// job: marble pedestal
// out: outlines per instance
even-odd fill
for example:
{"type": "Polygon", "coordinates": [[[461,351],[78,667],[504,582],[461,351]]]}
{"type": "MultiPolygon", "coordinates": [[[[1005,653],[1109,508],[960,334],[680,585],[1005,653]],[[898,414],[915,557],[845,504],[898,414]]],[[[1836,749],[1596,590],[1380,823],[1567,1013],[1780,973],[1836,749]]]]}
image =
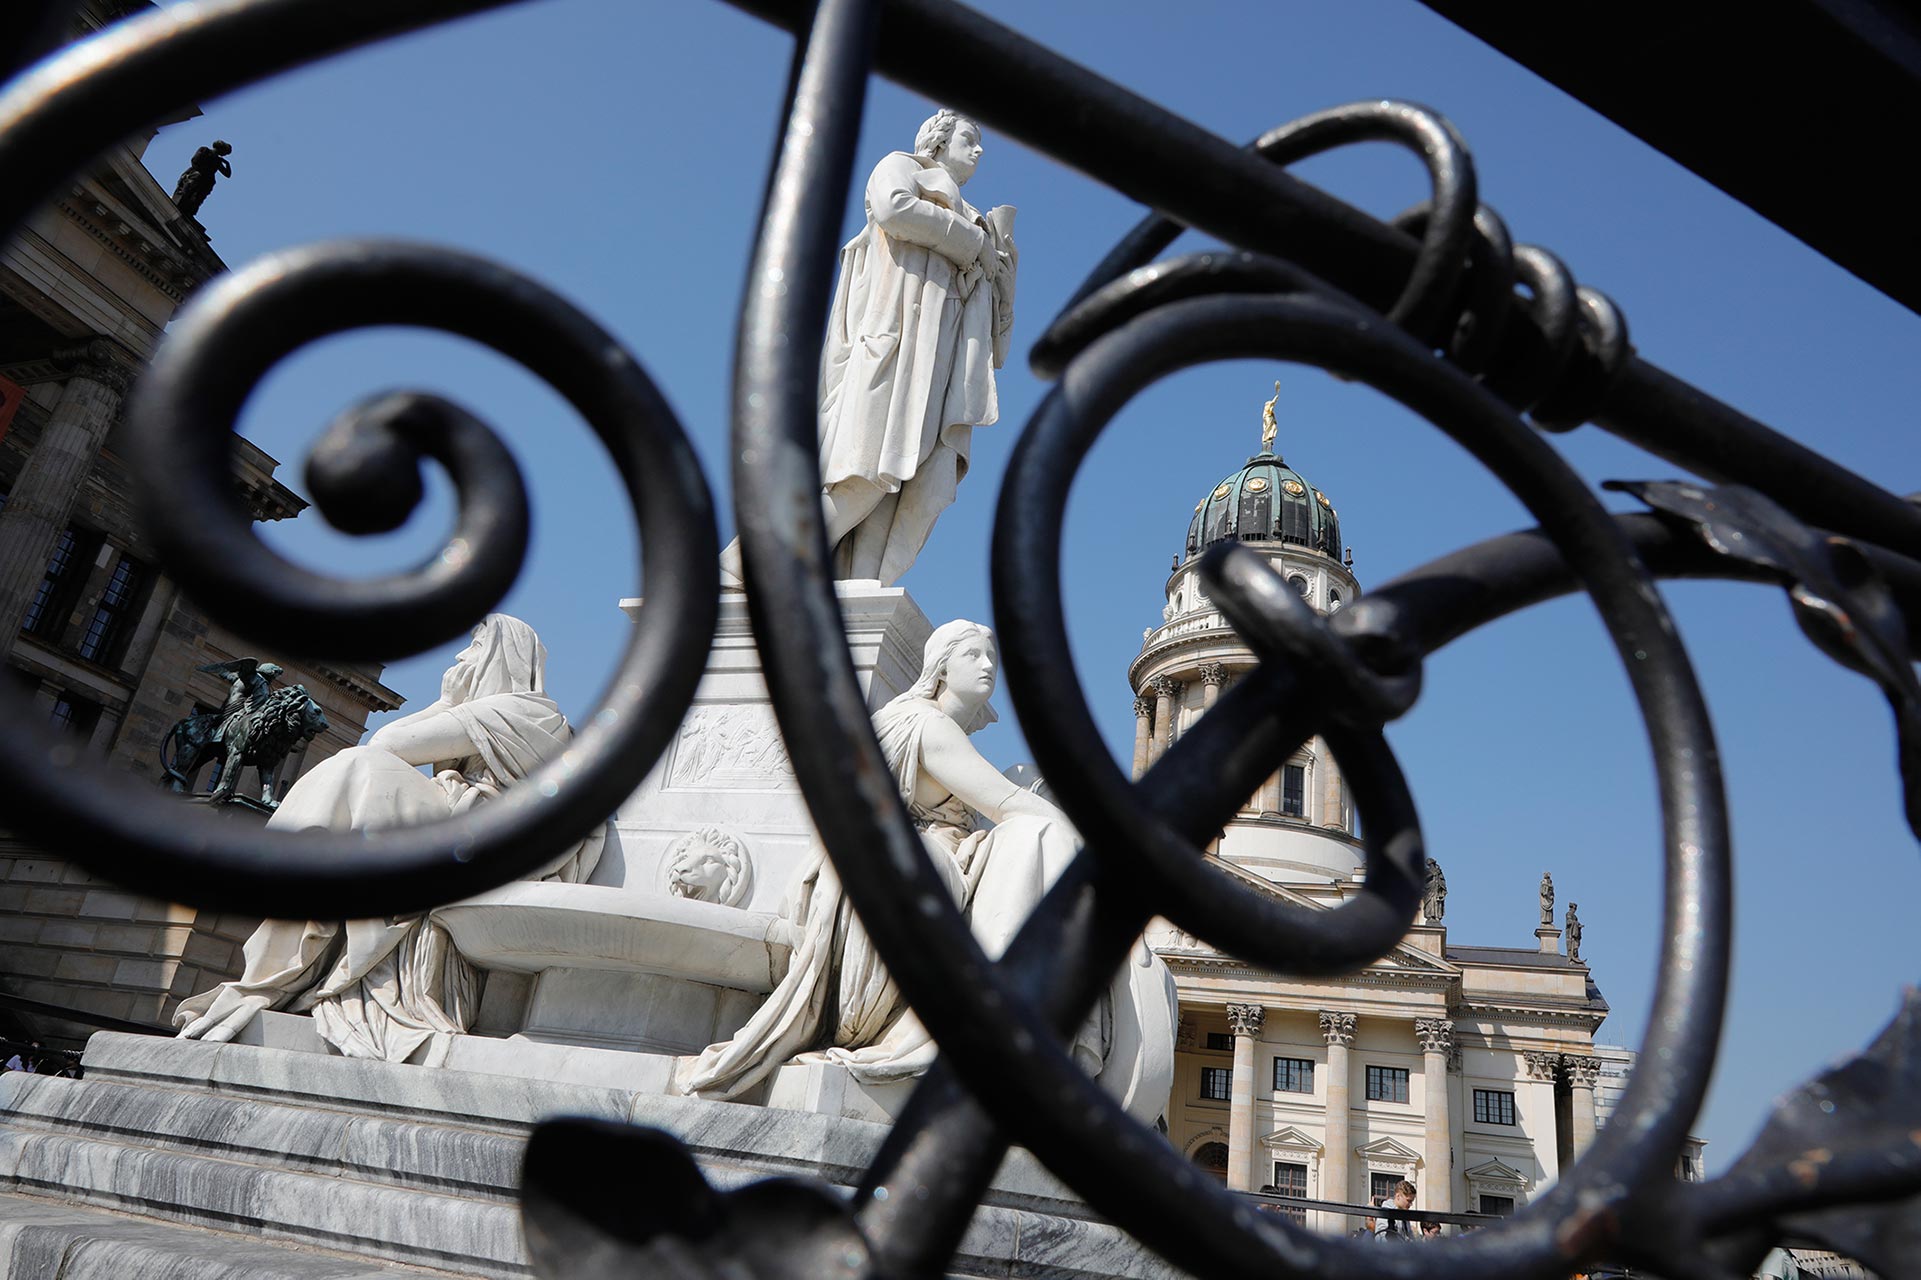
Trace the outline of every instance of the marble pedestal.
{"type": "MultiPolygon", "coordinates": [[[[746,849],[753,868],[751,894],[742,907],[775,913],[816,835],[783,745],[751,632],[745,595],[728,591],[721,596],[718,627],[705,674],[681,729],[658,765],[616,813],[609,845],[592,879],[595,884],[662,891],[667,888],[669,846],[689,832],[719,826],[746,849]]],[[[905,590],[869,582],[837,582],[850,653],[871,710],[907,689],[917,677],[931,625],[905,590]]],[[[646,606],[642,600],[625,600],[621,608],[636,620],[646,606]]]]}

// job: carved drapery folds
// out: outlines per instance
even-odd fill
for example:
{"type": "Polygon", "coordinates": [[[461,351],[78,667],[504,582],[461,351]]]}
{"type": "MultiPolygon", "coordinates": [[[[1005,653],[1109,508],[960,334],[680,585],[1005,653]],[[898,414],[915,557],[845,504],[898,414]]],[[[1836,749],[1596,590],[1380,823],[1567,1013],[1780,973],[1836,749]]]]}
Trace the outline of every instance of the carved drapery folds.
{"type": "Polygon", "coordinates": [[[1337,1045],[1344,1048],[1352,1045],[1355,1033],[1356,1015],[1350,1012],[1320,1011],[1319,1018],[1321,1030],[1328,1044],[1337,1045]]]}

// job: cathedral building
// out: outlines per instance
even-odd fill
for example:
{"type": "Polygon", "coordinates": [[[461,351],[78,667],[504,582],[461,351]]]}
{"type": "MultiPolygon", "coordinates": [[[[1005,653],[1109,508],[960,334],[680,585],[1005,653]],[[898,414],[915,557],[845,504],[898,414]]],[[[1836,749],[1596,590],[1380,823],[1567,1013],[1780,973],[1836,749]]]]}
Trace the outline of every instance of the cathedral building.
{"type": "MultiPolygon", "coordinates": [[[[1389,954],[1360,972],[1335,980],[1285,978],[1249,965],[1159,920],[1148,937],[1176,978],[1181,1012],[1175,1084],[1166,1115],[1170,1141],[1233,1189],[1363,1205],[1406,1179],[1418,1187],[1417,1209],[1505,1214],[1538,1195],[1593,1138],[1601,1067],[1593,1037],[1609,1010],[1578,952],[1578,932],[1564,954],[1547,883],[1533,947],[1467,945],[1450,939],[1445,921],[1445,880],[1431,875],[1421,920],[1389,954]]],[[[1135,776],[1150,766],[1256,659],[1209,600],[1197,568],[1205,550],[1230,538],[1263,555],[1319,612],[1330,615],[1360,594],[1333,500],[1274,451],[1271,401],[1262,450],[1200,498],[1167,586],[1161,626],[1148,631],[1128,674],[1136,696],[1135,776]]],[[[1319,737],[1308,742],[1252,795],[1211,847],[1249,887],[1297,904],[1329,910],[1360,891],[1364,848],[1339,766],[1319,737]]],[[[1356,1220],[1328,1213],[1318,1225],[1329,1232],[1351,1229],[1356,1220]]]]}

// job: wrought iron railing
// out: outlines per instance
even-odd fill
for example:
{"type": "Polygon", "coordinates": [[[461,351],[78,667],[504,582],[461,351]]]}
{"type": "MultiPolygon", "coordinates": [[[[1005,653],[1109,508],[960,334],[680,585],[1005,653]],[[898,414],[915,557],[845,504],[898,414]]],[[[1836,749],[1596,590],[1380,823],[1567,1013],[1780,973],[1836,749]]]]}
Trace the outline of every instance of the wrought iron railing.
{"type": "MultiPolygon", "coordinates": [[[[1921,509],[1722,404],[1632,352],[1621,312],[1479,203],[1469,152],[1444,119],[1413,105],[1377,102],[1321,112],[1239,148],[947,0],[739,0],[798,36],[788,106],[738,326],[731,449],[758,500],[737,511],[755,635],[798,779],[842,880],[899,985],[945,1049],[850,1201],[796,1179],[715,1192],[672,1136],[581,1120],[543,1125],[528,1148],[523,1199],[529,1247],[543,1275],[612,1276],[670,1262],[753,1275],[939,1274],[1010,1143],[1027,1147],[1095,1208],[1181,1267],[1209,1276],[1547,1277],[1599,1259],[1694,1277],[1738,1277],[1778,1234],[1810,1236],[1899,1275],[1906,1203],[1921,1187],[1912,1002],[1867,1054],[1796,1092],[1724,1177],[1684,1188],[1671,1170],[1707,1086],[1727,994],[1730,934],[1729,829],[1708,713],[1654,580],[1721,577],[1789,587],[1802,626],[1831,656],[1879,681],[1896,709],[1912,822],[1917,814],[1916,691],[1907,626],[1921,615],[1921,509]],[[1339,975],[1385,954],[1414,918],[1425,860],[1414,802],[1380,728],[1418,698],[1424,654],[1537,601],[1579,589],[1594,598],[1628,672],[1659,771],[1665,872],[1661,961],[1647,1041],[1612,1121],[1555,1186],[1510,1219],[1429,1250],[1374,1250],[1257,1213],[1120,1110],[1060,1048],[1151,915],[1279,974],[1339,975]],[[866,81],[876,72],[911,85],[1159,210],[1117,245],[1032,350],[1032,367],[1058,384],[1027,423],[998,502],[992,586],[1013,699],[1038,762],[1087,844],[998,963],[988,961],[926,860],[881,759],[844,645],[816,501],[815,366],[843,211],[809,194],[847,188],[866,81]],[[1210,594],[1263,661],[1134,784],[1112,762],[1071,677],[1056,558],[1066,491],[1085,451],[1128,398],[1175,369],[1242,356],[1315,364],[1393,396],[1465,446],[1527,505],[1540,527],[1456,551],[1323,620],[1250,552],[1216,548],[1203,566],[1210,594]],[[1197,849],[1312,734],[1336,751],[1366,821],[1366,886],[1337,910],[1305,910],[1222,879],[1197,849]],[[1433,183],[1425,210],[1387,226],[1287,176],[1287,161],[1363,139],[1391,139],[1420,153],[1433,183]],[[1611,517],[1540,433],[1592,422],[1709,483],[1633,485],[1653,513],[1611,517]],[[1184,226],[1235,247],[1160,260],[1184,226]]],[[[384,530],[406,515],[412,495],[381,482],[429,455],[460,490],[459,554],[374,583],[334,581],[284,562],[225,509],[226,443],[242,398],[275,363],[309,340],[360,325],[406,323],[463,334],[521,362],[568,398],[606,442],[636,507],[649,600],[606,698],[566,758],[499,803],[433,828],[343,836],[259,832],[192,820],[157,794],[101,775],[17,712],[0,746],[10,814],[116,882],[196,903],[295,919],[402,913],[468,895],[537,868],[606,817],[650,769],[687,708],[715,625],[717,535],[708,489],[681,427],[636,360],[566,301],[498,264],[428,245],[351,240],[284,252],[216,281],[182,314],[127,410],[137,471],[156,495],[148,525],[168,568],[212,616],[263,646],[387,658],[457,636],[502,596],[525,551],[528,513],[519,476],[489,428],[432,396],[388,396],[321,439],[309,474],[322,514],[348,530],[384,530]]],[[[364,42],[492,6],[485,0],[210,0],[120,25],[22,74],[0,97],[0,228],[16,225],[75,165],[167,111],[364,42]]]]}

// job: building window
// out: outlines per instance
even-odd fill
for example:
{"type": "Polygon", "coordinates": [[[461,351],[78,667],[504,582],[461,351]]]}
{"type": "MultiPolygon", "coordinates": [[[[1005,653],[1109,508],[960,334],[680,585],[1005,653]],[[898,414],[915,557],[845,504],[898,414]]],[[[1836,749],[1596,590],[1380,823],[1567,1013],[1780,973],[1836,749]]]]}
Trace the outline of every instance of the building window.
{"type": "Polygon", "coordinates": [[[1225,1180],[1230,1156],[1228,1145],[1221,1142],[1208,1142],[1199,1147],[1192,1155],[1192,1162],[1198,1167],[1216,1175],[1225,1180]]]}
{"type": "Polygon", "coordinates": [[[1201,1069],[1200,1095],[1203,1100],[1229,1101],[1231,1094],[1231,1069],[1223,1067],[1205,1067],[1201,1069]]]}
{"type": "Polygon", "coordinates": [[[1480,1089],[1473,1089],[1473,1118],[1477,1124],[1515,1125],[1515,1095],[1510,1091],[1480,1089]]]}
{"type": "Polygon", "coordinates": [[[57,696],[50,713],[51,722],[57,730],[62,730],[82,738],[90,736],[100,717],[101,707],[97,704],[64,691],[57,696]]]}
{"type": "Polygon", "coordinates": [[[1404,1103],[1409,1102],[1409,1073],[1408,1069],[1369,1065],[1366,1069],[1366,1096],[1368,1100],[1404,1103]]]}
{"type": "Polygon", "coordinates": [[[1509,1216],[1514,1212],[1515,1202],[1513,1197],[1482,1194],[1479,1198],[1479,1212],[1486,1215],[1509,1216]]]}
{"type": "Polygon", "coordinates": [[[1314,1064],[1312,1060],[1277,1057],[1274,1061],[1273,1088],[1277,1091],[1310,1094],[1314,1093],[1314,1064]]]}
{"type": "Polygon", "coordinates": [[[1205,1042],[1207,1050],[1231,1051],[1233,1047],[1233,1038],[1231,1033],[1213,1032],[1207,1032],[1205,1042]]]}
{"type": "MultiPolygon", "coordinates": [[[[1283,1198],[1307,1199],[1307,1169],[1306,1164],[1276,1161],[1274,1165],[1273,1193],[1283,1198]]],[[[1305,1209],[1286,1209],[1286,1214],[1298,1224],[1305,1225],[1305,1209]]]]}
{"type": "Polygon", "coordinates": [[[135,612],[134,604],[145,576],[139,563],[130,556],[122,555],[116,565],[79,645],[79,656],[89,661],[106,664],[116,657],[127,635],[135,612]]]}
{"type": "Polygon", "coordinates": [[[1370,1188],[1370,1202],[1391,1202],[1395,1190],[1403,1179],[1399,1172],[1389,1172],[1371,1171],[1369,1176],[1370,1188]]]}
{"type": "Polygon", "coordinates": [[[1306,576],[1295,574],[1289,577],[1288,581],[1303,599],[1308,599],[1311,595],[1311,586],[1306,576]]]}
{"type": "Polygon", "coordinates": [[[1282,812],[1287,815],[1301,817],[1305,815],[1305,767],[1300,765],[1285,765],[1282,771],[1282,812]]]}
{"type": "Polygon", "coordinates": [[[1330,588],[1328,595],[1328,603],[1327,612],[1331,614],[1339,611],[1343,603],[1341,595],[1337,589],[1330,588]]]}
{"type": "Polygon", "coordinates": [[[76,557],[77,539],[74,529],[70,528],[62,531],[50,556],[43,577],[23,618],[22,630],[30,634],[39,634],[53,625],[51,606],[57,593],[72,571],[76,557]]]}

